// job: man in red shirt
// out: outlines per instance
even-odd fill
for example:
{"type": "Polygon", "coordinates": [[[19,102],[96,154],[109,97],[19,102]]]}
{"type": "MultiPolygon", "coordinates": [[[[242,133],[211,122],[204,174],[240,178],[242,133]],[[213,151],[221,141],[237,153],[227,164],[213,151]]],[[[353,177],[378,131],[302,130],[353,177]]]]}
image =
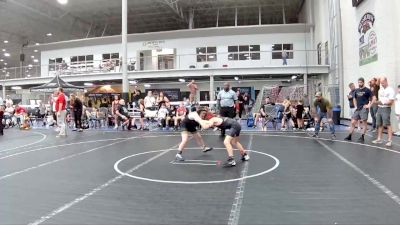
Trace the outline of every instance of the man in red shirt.
{"type": "Polygon", "coordinates": [[[174,119],[174,123],[176,130],[178,127],[178,123],[185,118],[185,117],[187,113],[187,108],[185,107],[183,102],[181,102],[179,108],[177,108],[176,113],[176,115],[174,119]]]}
{"type": "Polygon", "coordinates": [[[15,108],[15,118],[16,116],[19,120],[19,124],[22,126],[25,122],[25,117],[27,113],[27,110],[26,109],[22,107],[17,104],[15,108]]]}
{"type": "Polygon", "coordinates": [[[63,88],[60,87],[58,90],[58,96],[55,107],[56,111],[57,119],[58,126],[60,127],[60,131],[57,137],[65,137],[66,135],[66,102],[67,104],[66,99],[63,89],[63,88]]]}

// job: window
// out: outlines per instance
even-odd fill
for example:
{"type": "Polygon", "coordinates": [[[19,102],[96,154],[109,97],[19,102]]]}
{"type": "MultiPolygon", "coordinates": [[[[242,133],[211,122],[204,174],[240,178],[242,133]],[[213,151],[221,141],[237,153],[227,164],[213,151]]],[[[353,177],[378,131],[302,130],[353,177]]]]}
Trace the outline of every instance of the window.
{"type": "Polygon", "coordinates": [[[322,49],[322,45],[320,42],[317,46],[317,55],[318,65],[321,65],[322,63],[322,52],[321,54],[322,49]]]}
{"type": "Polygon", "coordinates": [[[109,60],[113,60],[115,61],[115,65],[119,65],[119,53],[105,53],[107,54],[103,54],[102,57],[102,61],[105,62],[109,60]]]}
{"type": "Polygon", "coordinates": [[[286,51],[287,53],[287,58],[289,59],[293,59],[294,56],[293,51],[293,44],[276,44],[272,45],[272,59],[282,59],[282,55],[283,51],[286,51]]]}
{"type": "Polygon", "coordinates": [[[232,61],[237,60],[260,60],[260,45],[241,45],[239,46],[228,46],[228,60],[232,61]]]}
{"type": "Polygon", "coordinates": [[[216,47],[198,47],[197,49],[196,47],[197,62],[202,62],[217,61],[217,51],[216,47]]]}
{"type": "Polygon", "coordinates": [[[49,71],[55,71],[57,67],[57,65],[61,64],[63,60],[62,58],[52,58],[54,59],[49,59],[49,71]]]}
{"type": "Polygon", "coordinates": [[[70,59],[71,65],[80,64],[93,63],[93,55],[83,55],[79,56],[74,56],[70,57],[70,59]]]}
{"type": "Polygon", "coordinates": [[[328,42],[329,41],[325,42],[325,65],[329,65],[329,47],[328,42]]]}

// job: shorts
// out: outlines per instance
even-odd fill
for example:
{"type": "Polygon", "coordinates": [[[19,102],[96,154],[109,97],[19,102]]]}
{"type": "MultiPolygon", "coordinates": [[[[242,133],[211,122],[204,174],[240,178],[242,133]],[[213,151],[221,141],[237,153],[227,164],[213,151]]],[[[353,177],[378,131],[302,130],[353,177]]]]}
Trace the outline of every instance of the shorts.
{"type": "Polygon", "coordinates": [[[222,117],[233,118],[237,115],[236,114],[234,107],[221,107],[220,112],[220,116],[222,117]]]}
{"type": "Polygon", "coordinates": [[[349,111],[349,117],[352,118],[356,110],[356,108],[350,108],[349,111]]]}
{"type": "Polygon", "coordinates": [[[197,128],[199,125],[196,121],[192,120],[191,120],[186,117],[186,118],[183,119],[181,123],[182,129],[182,131],[185,131],[191,133],[195,133],[197,132],[197,128]]]}
{"type": "Polygon", "coordinates": [[[143,112],[140,112],[140,118],[144,118],[145,116],[143,112]]]}
{"type": "Polygon", "coordinates": [[[240,135],[241,129],[241,125],[238,123],[233,125],[232,126],[226,134],[227,135],[233,137],[238,137],[240,135]]]}
{"type": "Polygon", "coordinates": [[[352,118],[352,119],[357,120],[367,121],[368,119],[369,109],[366,109],[364,108],[360,110],[356,110],[353,115],[352,118]]]}
{"type": "Polygon", "coordinates": [[[378,107],[377,113],[376,116],[376,123],[377,127],[385,126],[389,126],[391,125],[390,118],[391,112],[391,108],[389,107],[378,107]]]}

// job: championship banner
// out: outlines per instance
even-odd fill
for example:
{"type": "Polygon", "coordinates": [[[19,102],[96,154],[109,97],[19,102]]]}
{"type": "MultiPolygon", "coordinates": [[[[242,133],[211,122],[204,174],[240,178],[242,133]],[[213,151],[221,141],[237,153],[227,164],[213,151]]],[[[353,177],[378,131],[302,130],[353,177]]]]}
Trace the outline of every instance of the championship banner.
{"type": "Polygon", "coordinates": [[[375,20],[375,16],[371,13],[367,12],[369,13],[364,14],[359,24],[358,31],[360,35],[359,42],[359,65],[361,66],[374,62],[378,60],[377,43],[377,35],[374,28],[375,20]]]}

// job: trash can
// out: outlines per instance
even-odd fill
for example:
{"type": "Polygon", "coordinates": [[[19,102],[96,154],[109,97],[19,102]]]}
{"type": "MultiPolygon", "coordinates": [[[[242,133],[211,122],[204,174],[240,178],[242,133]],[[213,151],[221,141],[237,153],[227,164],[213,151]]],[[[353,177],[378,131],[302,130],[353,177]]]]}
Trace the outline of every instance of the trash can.
{"type": "Polygon", "coordinates": [[[339,106],[337,106],[333,108],[333,117],[332,119],[334,124],[336,125],[340,125],[340,119],[341,111],[341,107],[339,106]]]}

